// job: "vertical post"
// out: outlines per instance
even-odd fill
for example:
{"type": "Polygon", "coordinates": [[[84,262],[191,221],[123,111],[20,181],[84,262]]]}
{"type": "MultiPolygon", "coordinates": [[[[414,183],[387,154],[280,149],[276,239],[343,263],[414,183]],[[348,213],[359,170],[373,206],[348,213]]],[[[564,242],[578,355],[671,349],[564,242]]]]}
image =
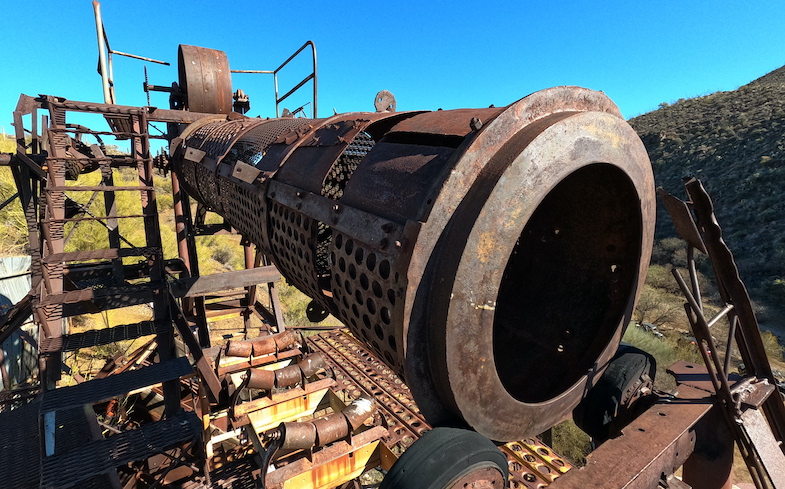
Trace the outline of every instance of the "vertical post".
{"type": "MultiPolygon", "coordinates": [[[[256,300],[256,285],[253,285],[246,287],[246,306],[243,312],[244,326],[244,335],[247,340],[249,328],[251,327],[251,316],[256,300]]],[[[244,260],[246,269],[250,269],[258,267],[260,263],[260,255],[254,253],[254,247],[251,243],[244,246],[244,260]]]]}
{"type": "MultiPolygon", "coordinates": [[[[171,177],[174,205],[176,235],[178,247],[178,254],[185,264],[190,277],[199,276],[198,260],[192,224],[189,199],[187,193],[182,189],[177,171],[172,170],[171,177]]],[[[200,347],[207,348],[211,345],[208,322],[207,324],[204,296],[192,298],[183,298],[183,312],[195,320],[197,325],[197,330],[200,347]]]]}
{"type": "Polygon", "coordinates": [[[2,344],[0,344],[0,374],[2,377],[2,382],[4,390],[11,390],[11,385],[10,379],[5,363],[5,353],[3,349],[2,344]]]}
{"type": "MultiPolygon", "coordinates": [[[[117,213],[116,196],[114,190],[108,190],[103,193],[106,215],[108,217],[106,225],[108,236],[109,247],[115,249],[119,250],[121,245],[120,241],[119,222],[117,218],[117,213]]],[[[114,185],[113,172],[109,162],[100,162],[103,185],[110,187],[114,185]]],[[[113,280],[118,285],[124,281],[124,271],[121,257],[112,260],[113,280]]]]}
{"type": "Polygon", "coordinates": [[[111,95],[110,84],[108,70],[106,48],[105,37],[100,8],[100,3],[96,0],[92,2],[94,10],[98,45],[99,63],[99,69],[101,73],[104,98],[104,103],[109,104],[115,103],[111,95]]]}
{"type": "Polygon", "coordinates": [[[174,201],[173,208],[175,219],[175,225],[178,253],[179,257],[182,259],[189,274],[193,274],[192,266],[192,259],[188,242],[190,235],[190,222],[186,210],[189,205],[187,194],[182,190],[177,172],[171,171],[171,182],[174,201]]]}
{"type": "MultiPolygon", "coordinates": [[[[182,191],[177,172],[172,170],[170,174],[170,179],[172,187],[173,199],[173,207],[178,254],[184,265],[186,270],[185,276],[189,277],[193,276],[191,250],[189,244],[189,239],[192,239],[190,224],[186,210],[190,210],[188,198],[185,192],[182,191]]],[[[182,307],[185,314],[191,315],[194,313],[193,300],[190,298],[182,298],[182,307]]]]}
{"type": "MultiPolygon", "coordinates": [[[[149,188],[140,191],[146,243],[149,250],[150,281],[154,291],[153,308],[153,318],[158,330],[157,337],[159,361],[165,362],[175,357],[174,331],[172,325],[172,315],[176,312],[170,311],[168,296],[164,287],[164,271],[162,249],[155,193],[153,189],[153,162],[150,154],[147,117],[144,111],[140,111],[132,117],[134,134],[131,139],[132,154],[136,162],[140,186],[149,188]]],[[[167,418],[175,414],[180,410],[180,383],[178,379],[162,383],[165,406],[164,414],[167,418]]]]}
{"type": "Polygon", "coordinates": [[[312,50],[313,68],[313,72],[314,76],[313,81],[313,117],[314,119],[318,118],[318,92],[317,94],[318,86],[317,61],[317,57],[315,45],[312,40],[307,42],[310,44],[312,50]]]}
{"type": "MultiPolygon", "coordinates": [[[[275,282],[271,282],[266,285],[268,285],[268,289],[270,305],[273,310],[273,313],[275,317],[277,333],[282,333],[285,329],[284,320],[280,303],[277,285],[275,282]]],[[[265,266],[273,265],[271,261],[266,255],[262,254],[262,260],[265,266]]]]}
{"type": "MultiPolygon", "coordinates": [[[[65,188],[65,166],[66,146],[70,143],[70,139],[64,131],[66,124],[65,109],[49,106],[51,128],[47,132],[49,151],[49,158],[47,158],[47,173],[46,189],[65,188]]],[[[46,190],[45,218],[48,222],[41,222],[41,230],[47,245],[42,252],[42,260],[45,254],[58,254],[64,252],[65,196],[63,191],[46,190]]],[[[51,304],[43,307],[42,313],[45,318],[45,329],[50,338],[62,337],[63,331],[62,304],[51,304]]],[[[41,384],[53,389],[56,383],[61,377],[62,356],[60,352],[54,352],[46,355],[41,366],[45,374],[41,384]]],[[[48,294],[55,295],[63,293],[63,263],[50,263],[45,265],[42,263],[42,273],[45,266],[47,273],[48,294]]]]}

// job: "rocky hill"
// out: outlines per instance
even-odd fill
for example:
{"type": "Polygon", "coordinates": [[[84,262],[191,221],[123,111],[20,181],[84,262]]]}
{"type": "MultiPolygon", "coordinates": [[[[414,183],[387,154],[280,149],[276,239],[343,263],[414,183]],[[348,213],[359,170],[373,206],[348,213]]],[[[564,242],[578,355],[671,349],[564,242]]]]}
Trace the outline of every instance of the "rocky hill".
{"type": "MultiPolygon", "coordinates": [[[[716,212],[727,242],[734,253],[743,278],[755,297],[774,305],[785,305],[785,66],[735,90],[679,101],[671,105],[663,103],[657,110],[629,120],[641,137],[649,153],[657,185],[684,199],[684,192],[681,181],[684,176],[694,176],[702,180],[714,201],[716,212]]],[[[675,235],[672,224],[661,206],[658,210],[657,237],[662,238],[675,235]]]]}

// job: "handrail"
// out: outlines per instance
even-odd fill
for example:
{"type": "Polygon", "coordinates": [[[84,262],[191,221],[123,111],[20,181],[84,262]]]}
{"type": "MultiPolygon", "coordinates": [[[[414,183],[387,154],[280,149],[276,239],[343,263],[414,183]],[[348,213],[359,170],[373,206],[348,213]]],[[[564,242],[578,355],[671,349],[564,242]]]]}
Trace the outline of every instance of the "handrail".
{"type": "Polygon", "coordinates": [[[280,117],[279,107],[281,102],[286,99],[309,81],[313,80],[313,118],[318,118],[318,91],[317,58],[315,45],[313,41],[309,40],[277,68],[271,71],[267,70],[231,70],[232,73],[263,74],[273,74],[274,78],[275,95],[276,117],[280,117]],[[312,53],[312,72],[308,75],[284,95],[279,98],[278,73],[308,46],[310,46],[312,53]]]}
{"type": "Polygon", "coordinates": [[[318,87],[317,78],[317,58],[315,45],[313,41],[309,40],[277,68],[274,72],[274,80],[276,103],[276,117],[279,117],[279,104],[295,92],[310,80],[313,80],[313,118],[317,118],[317,112],[318,100],[317,91],[318,87]],[[312,51],[312,65],[313,69],[311,74],[307,76],[283,96],[279,98],[278,77],[278,72],[290,62],[308,46],[310,46],[312,51]]]}

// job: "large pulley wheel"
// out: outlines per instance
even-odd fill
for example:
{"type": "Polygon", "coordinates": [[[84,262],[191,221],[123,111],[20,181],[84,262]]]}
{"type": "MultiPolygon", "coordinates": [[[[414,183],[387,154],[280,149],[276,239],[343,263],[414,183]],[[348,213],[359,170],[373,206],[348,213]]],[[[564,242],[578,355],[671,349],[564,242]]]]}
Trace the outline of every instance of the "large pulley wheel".
{"type": "Polygon", "coordinates": [[[395,463],[380,485],[380,489],[406,488],[411,489],[454,489],[470,487],[477,489],[505,489],[508,476],[507,460],[503,453],[487,438],[473,431],[453,428],[435,428],[412,445],[395,463]]]}
{"type": "Polygon", "coordinates": [[[179,85],[186,95],[186,109],[193,112],[220,114],[229,114],[232,110],[232,90],[231,75],[227,55],[222,51],[187,45],[180,45],[178,49],[178,63],[179,85]]]}

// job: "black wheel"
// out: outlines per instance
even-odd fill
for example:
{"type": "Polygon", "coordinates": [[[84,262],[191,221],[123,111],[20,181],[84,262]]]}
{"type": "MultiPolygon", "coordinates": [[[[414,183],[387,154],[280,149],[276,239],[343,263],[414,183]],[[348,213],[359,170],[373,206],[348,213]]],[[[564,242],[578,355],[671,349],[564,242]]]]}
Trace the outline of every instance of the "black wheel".
{"type": "Polygon", "coordinates": [[[611,438],[617,436],[623,428],[649,406],[648,400],[657,396],[651,396],[656,370],[656,361],[652,355],[628,344],[622,343],[600,379],[589,391],[585,397],[573,411],[573,418],[576,425],[590,436],[596,446],[611,438]]]}
{"type": "Polygon", "coordinates": [[[380,489],[445,489],[471,487],[487,489],[501,489],[506,487],[508,472],[506,457],[493,442],[476,432],[463,429],[449,428],[434,428],[413,444],[395,463],[380,485],[380,489]]]}

